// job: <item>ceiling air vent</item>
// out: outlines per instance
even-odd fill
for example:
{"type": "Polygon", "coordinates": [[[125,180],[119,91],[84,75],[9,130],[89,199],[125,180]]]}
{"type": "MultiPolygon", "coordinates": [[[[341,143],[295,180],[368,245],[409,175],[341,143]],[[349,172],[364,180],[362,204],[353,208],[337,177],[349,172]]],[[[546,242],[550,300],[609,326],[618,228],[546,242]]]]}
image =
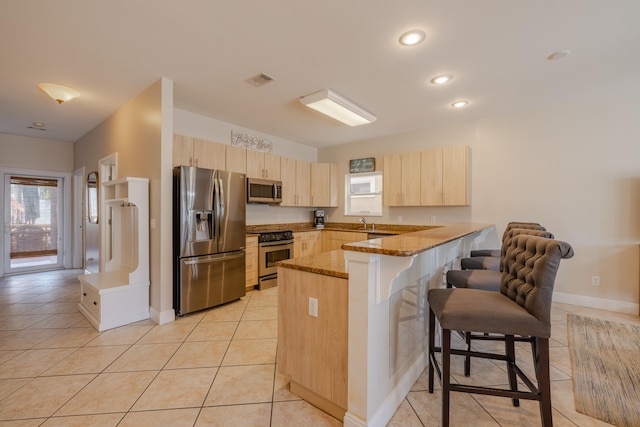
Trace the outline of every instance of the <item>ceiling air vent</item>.
{"type": "Polygon", "coordinates": [[[273,77],[265,73],[261,73],[256,75],[245,80],[245,82],[246,82],[255,87],[259,87],[271,82],[275,80],[273,77]]]}

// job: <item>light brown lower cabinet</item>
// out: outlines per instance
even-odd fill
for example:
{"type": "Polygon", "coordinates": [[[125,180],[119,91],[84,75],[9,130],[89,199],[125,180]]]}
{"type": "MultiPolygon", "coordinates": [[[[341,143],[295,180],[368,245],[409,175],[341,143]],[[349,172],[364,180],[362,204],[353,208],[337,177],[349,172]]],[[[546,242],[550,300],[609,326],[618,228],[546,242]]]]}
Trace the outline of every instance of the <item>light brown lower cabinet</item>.
{"type": "Polygon", "coordinates": [[[246,236],[245,258],[245,282],[246,290],[252,290],[258,283],[258,236],[246,236]]]}
{"type": "Polygon", "coordinates": [[[278,272],[278,343],[277,356],[279,372],[290,378],[291,391],[321,409],[339,419],[343,419],[348,403],[348,280],[329,276],[279,267],[278,272]],[[309,314],[309,298],[315,298],[317,302],[317,318],[309,314]]]}

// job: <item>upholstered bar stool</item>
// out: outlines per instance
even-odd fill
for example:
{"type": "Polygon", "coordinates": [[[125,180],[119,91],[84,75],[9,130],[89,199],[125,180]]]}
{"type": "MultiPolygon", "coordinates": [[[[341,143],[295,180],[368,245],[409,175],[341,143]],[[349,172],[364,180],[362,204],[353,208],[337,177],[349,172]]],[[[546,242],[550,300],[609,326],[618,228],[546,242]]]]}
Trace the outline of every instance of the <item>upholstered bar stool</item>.
{"type": "Polygon", "coordinates": [[[502,261],[511,242],[514,237],[521,234],[530,235],[552,239],[555,237],[551,232],[530,228],[521,228],[513,227],[504,233],[501,254],[498,259],[499,265],[497,270],[481,269],[455,270],[449,270],[446,274],[446,284],[448,288],[456,287],[457,288],[467,288],[499,291],[502,276],[501,272],[504,271],[504,266],[502,261]]]}
{"type": "MultiPolygon", "coordinates": [[[[461,259],[461,268],[464,270],[472,269],[500,271],[500,263],[501,249],[486,249],[484,250],[475,250],[470,252],[471,257],[461,259]]],[[[510,222],[507,226],[503,235],[503,244],[508,235],[509,231],[513,228],[528,229],[546,231],[546,228],[537,223],[517,222],[510,222]]]]}
{"type": "Polygon", "coordinates": [[[429,316],[429,369],[428,374],[429,392],[434,393],[434,372],[438,373],[442,386],[442,426],[449,427],[450,392],[464,392],[506,397],[511,398],[514,406],[519,406],[519,398],[539,401],[541,418],[543,427],[552,427],[552,414],[549,369],[549,339],[551,332],[551,306],[553,289],[556,275],[561,259],[573,257],[573,251],[570,245],[564,242],[531,235],[518,235],[512,239],[505,256],[500,292],[461,288],[428,290],[429,316]],[[451,384],[450,377],[451,354],[506,361],[509,388],[485,387],[456,384],[451,384]],[[451,330],[502,334],[505,338],[505,354],[451,349],[451,330]],[[517,335],[533,337],[531,341],[537,385],[516,365],[514,339],[517,335]],[[435,347],[436,318],[442,328],[441,347],[435,347]],[[518,391],[518,377],[530,391],[518,391]],[[442,352],[442,367],[436,360],[435,352],[442,352]]]}
{"type": "MultiPolygon", "coordinates": [[[[451,270],[446,273],[446,286],[449,288],[465,288],[486,290],[499,292],[502,278],[502,272],[506,269],[501,265],[499,271],[489,270],[451,270]]],[[[526,229],[520,228],[512,228],[506,232],[503,240],[502,255],[500,259],[504,259],[507,250],[513,238],[518,235],[524,234],[553,239],[554,235],[547,231],[542,231],[531,228],[526,229]]],[[[481,340],[488,341],[503,340],[503,337],[498,337],[487,334],[475,334],[469,331],[458,331],[463,337],[467,346],[467,350],[471,350],[471,344],[473,340],[481,340]]],[[[470,357],[466,356],[464,364],[464,373],[466,377],[470,376],[471,362],[470,357]]],[[[528,337],[517,337],[515,341],[529,341],[528,337]]]]}

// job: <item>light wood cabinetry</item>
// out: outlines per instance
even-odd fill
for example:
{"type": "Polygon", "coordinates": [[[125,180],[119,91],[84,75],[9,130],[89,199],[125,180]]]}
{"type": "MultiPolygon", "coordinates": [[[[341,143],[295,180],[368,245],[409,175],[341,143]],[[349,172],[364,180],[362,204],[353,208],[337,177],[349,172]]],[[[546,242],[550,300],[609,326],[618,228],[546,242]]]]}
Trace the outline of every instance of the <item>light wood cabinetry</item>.
{"type": "Polygon", "coordinates": [[[321,230],[316,231],[296,232],[294,234],[294,250],[293,257],[295,258],[318,254],[322,252],[323,248],[321,234],[321,230]]]}
{"type": "Polygon", "coordinates": [[[454,206],[470,204],[468,187],[469,175],[468,161],[469,153],[469,146],[457,146],[421,152],[422,165],[421,178],[422,187],[421,192],[421,204],[425,206],[454,206]]]}
{"type": "Polygon", "coordinates": [[[182,165],[213,169],[225,170],[226,163],[225,156],[225,144],[222,144],[197,138],[174,134],[173,143],[173,167],[182,165]]]}
{"type": "Polygon", "coordinates": [[[227,145],[225,150],[225,154],[226,164],[225,170],[232,172],[234,172],[246,174],[247,170],[247,166],[246,149],[237,146],[227,145]]]}
{"type": "Polygon", "coordinates": [[[245,268],[246,286],[246,290],[250,290],[254,288],[254,286],[258,284],[258,236],[246,236],[245,257],[245,268]]]}
{"type": "Polygon", "coordinates": [[[367,240],[367,233],[363,232],[337,231],[328,230],[324,230],[323,243],[323,252],[328,252],[334,250],[341,249],[341,246],[345,243],[350,243],[365,240],[367,240]]]}
{"type": "Polygon", "coordinates": [[[278,308],[278,370],[290,378],[292,391],[340,420],[344,417],[348,401],[348,292],[349,288],[347,279],[333,277],[285,268],[278,268],[279,303],[278,308]],[[307,301],[314,297],[318,303],[317,317],[310,316],[307,301]]]}
{"type": "Polygon", "coordinates": [[[148,179],[129,177],[103,183],[102,187],[105,197],[105,209],[112,209],[111,236],[100,236],[104,239],[110,238],[112,243],[112,257],[105,264],[104,271],[92,274],[83,274],[78,277],[81,287],[79,310],[98,331],[102,331],[149,318],[149,226],[148,179]]]}
{"type": "Polygon", "coordinates": [[[401,154],[388,155],[384,157],[383,172],[383,192],[384,204],[388,206],[420,206],[420,177],[421,161],[419,153],[403,153],[401,154]]]}
{"type": "Polygon", "coordinates": [[[310,163],[306,161],[281,157],[281,180],[283,184],[282,195],[282,201],[281,206],[310,206],[310,186],[311,180],[310,163]]]}
{"type": "Polygon", "coordinates": [[[253,150],[246,150],[246,159],[247,177],[277,180],[280,180],[281,174],[280,170],[281,166],[280,156],[253,150]]]}
{"type": "Polygon", "coordinates": [[[338,207],[337,169],[337,165],[332,163],[311,163],[311,197],[310,201],[312,206],[319,207],[338,207]]]}
{"type": "Polygon", "coordinates": [[[384,157],[383,176],[383,201],[385,206],[445,206],[466,205],[470,204],[468,188],[469,175],[468,164],[469,150],[468,146],[456,146],[417,152],[388,155],[384,157]]]}

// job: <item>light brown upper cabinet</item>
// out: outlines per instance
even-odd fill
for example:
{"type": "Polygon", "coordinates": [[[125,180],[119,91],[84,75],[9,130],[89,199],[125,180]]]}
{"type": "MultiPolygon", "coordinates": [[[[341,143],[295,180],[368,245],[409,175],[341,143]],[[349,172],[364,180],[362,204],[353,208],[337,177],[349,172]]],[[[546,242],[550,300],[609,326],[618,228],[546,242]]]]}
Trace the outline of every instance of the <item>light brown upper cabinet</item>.
{"type": "Polygon", "coordinates": [[[426,206],[458,206],[470,204],[469,191],[469,147],[465,145],[425,151],[421,153],[422,166],[421,171],[421,205],[426,206]]]}
{"type": "Polygon", "coordinates": [[[337,165],[332,163],[311,163],[311,194],[310,205],[317,207],[338,207],[337,170],[337,165]]]}
{"type": "Polygon", "coordinates": [[[246,149],[238,146],[227,145],[225,150],[226,158],[226,171],[241,173],[246,174],[247,170],[247,164],[246,149]]]}
{"type": "Polygon", "coordinates": [[[282,201],[281,206],[310,206],[310,163],[306,161],[281,157],[281,180],[283,184],[282,193],[282,201]]]}
{"type": "Polygon", "coordinates": [[[277,180],[281,180],[281,160],[280,156],[275,155],[268,153],[252,150],[246,150],[246,157],[247,177],[277,180]]]}
{"type": "Polygon", "coordinates": [[[419,206],[421,203],[421,160],[420,153],[403,153],[384,156],[383,173],[383,195],[384,205],[389,206],[419,206]]]}
{"type": "Polygon", "coordinates": [[[222,144],[197,138],[174,134],[173,143],[173,166],[192,166],[211,169],[225,170],[225,144],[222,144]]]}

